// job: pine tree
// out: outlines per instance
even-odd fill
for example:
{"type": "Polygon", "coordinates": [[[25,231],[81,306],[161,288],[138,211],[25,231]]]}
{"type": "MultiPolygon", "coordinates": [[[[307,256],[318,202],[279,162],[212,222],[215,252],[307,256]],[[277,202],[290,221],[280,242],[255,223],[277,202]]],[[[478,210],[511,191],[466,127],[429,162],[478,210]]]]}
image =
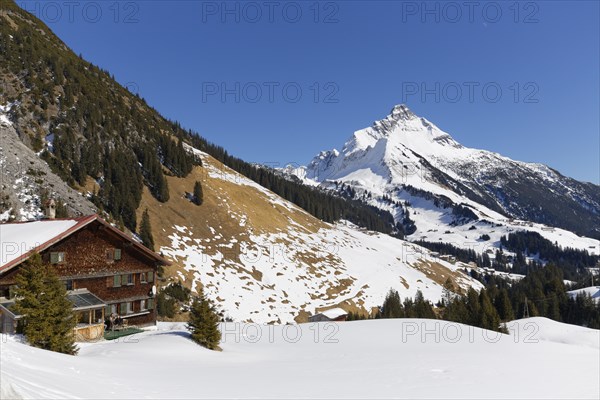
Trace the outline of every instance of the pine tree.
{"type": "Polygon", "coordinates": [[[16,279],[17,283],[15,310],[24,317],[25,323],[23,331],[29,343],[35,347],[67,354],[76,354],[78,350],[75,344],[74,332],[77,322],[73,312],[73,305],[67,298],[65,288],[52,268],[48,265],[43,264],[40,256],[36,254],[27,261],[16,279]]]}
{"type": "Polygon", "coordinates": [[[199,205],[203,204],[203,189],[201,183],[202,182],[196,181],[194,186],[193,195],[194,203],[199,206],[199,205]]]}
{"type": "Polygon", "coordinates": [[[421,291],[417,290],[415,297],[414,304],[415,317],[418,318],[436,319],[436,315],[430,302],[425,299],[421,291]]]}
{"type": "Polygon", "coordinates": [[[191,334],[192,340],[202,346],[212,350],[218,350],[221,337],[221,333],[219,330],[219,317],[213,305],[204,295],[201,290],[199,294],[194,300],[191,307],[189,320],[187,327],[191,334]]]}
{"type": "Polygon", "coordinates": [[[481,308],[480,314],[480,318],[478,326],[482,328],[497,331],[500,329],[500,319],[497,312],[492,303],[485,289],[482,289],[479,295],[479,300],[481,308]]]}
{"type": "Polygon", "coordinates": [[[154,250],[154,242],[150,220],[148,212],[148,209],[146,209],[143,214],[139,230],[139,235],[142,241],[143,245],[152,250],[154,250]]]}
{"type": "Polygon", "coordinates": [[[495,306],[502,321],[511,321],[515,319],[514,313],[508,292],[506,288],[502,288],[498,293],[495,299],[495,306]]]}
{"type": "Polygon", "coordinates": [[[390,289],[384,301],[381,312],[381,318],[402,318],[404,313],[399,293],[395,289],[390,289]]]}

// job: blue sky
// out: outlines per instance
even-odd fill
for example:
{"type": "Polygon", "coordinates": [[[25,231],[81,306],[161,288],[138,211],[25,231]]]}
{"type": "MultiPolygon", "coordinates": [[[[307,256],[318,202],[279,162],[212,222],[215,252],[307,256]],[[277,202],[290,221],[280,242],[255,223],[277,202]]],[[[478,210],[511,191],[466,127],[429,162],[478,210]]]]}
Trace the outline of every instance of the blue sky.
{"type": "Polygon", "coordinates": [[[406,103],[414,112],[431,120],[466,146],[492,150],[518,160],[546,163],[566,175],[600,184],[600,50],[599,1],[482,2],[413,1],[262,1],[252,2],[190,1],[48,2],[16,0],[18,4],[40,17],[78,54],[113,73],[117,80],[142,96],[166,117],[176,120],[248,161],[274,164],[307,163],[319,151],[341,146],[352,133],[385,116],[394,104],[406,103]]]}

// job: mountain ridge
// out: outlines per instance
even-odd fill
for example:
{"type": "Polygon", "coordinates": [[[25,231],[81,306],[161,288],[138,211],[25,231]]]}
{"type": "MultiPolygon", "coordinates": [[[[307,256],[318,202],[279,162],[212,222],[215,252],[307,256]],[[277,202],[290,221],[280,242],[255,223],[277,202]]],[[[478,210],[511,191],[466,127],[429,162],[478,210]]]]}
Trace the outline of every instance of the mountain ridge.
{"type": "MultiPolygon", "coordinates": [[[[410,186],[436,194],[451,197],[457,194],[464,199],[473,201],[509,219],[521,219],[569,230],[595,238],[600,238],[600,186],[566,177],[544,164],[516,161],[491,151],[468,148],[459,143],[450,135],[425,118],[417,116],[404,103],[393,107],[387,116],[368,127],[357,131],[346,142],[341,150],[321,151],[306,167],[283,169],[289,175],[294,175],[310,185],[331,188],[333,182],[349,183],[355,188],[369,191],[382,197],[399,188],[410,186]]],[[[454,199],[456,204],[463,202],[459,199],[454,199]]]]}

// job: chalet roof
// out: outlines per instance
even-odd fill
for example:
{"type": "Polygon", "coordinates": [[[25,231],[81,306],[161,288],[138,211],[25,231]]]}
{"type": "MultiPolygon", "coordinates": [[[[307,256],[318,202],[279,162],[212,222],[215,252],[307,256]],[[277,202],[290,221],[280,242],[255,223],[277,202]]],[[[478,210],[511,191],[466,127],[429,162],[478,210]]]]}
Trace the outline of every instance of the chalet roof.
{"type": "MultiPolygon", "coordinates": [[[[78,289],[67,292],[67,298],[73,305],[73,311],[81,311],[97,309],[107,306],[104,302],[86,289],[78,289]]],[[[15,299],[11,299],[0,301],[0,307],[9,312],[13,317],[17,319],[23,316],[15,310],[15,299]]]]}
{"type": "Polygon", "coordinates": [[[148,257],[163,265],[170,265],[169,261],[147,248],[118,229],[114,227],[95,214],[90,216],[68,219],[58,219],[0,224],[0,274],[9,270],[28,259],[31,255],[43,251],[76,232],[95,222],[99,223],[123,240],[132,244],[134,248],[148,257]]]}
{"type": "Polygon", "coordinates": [[[334,319],[344,315],[348,315],[346,311],[340,308],[334,308],[328,310],[322,311],[318,314],[321,314],[325,316],[330,319],[334,319]]]}

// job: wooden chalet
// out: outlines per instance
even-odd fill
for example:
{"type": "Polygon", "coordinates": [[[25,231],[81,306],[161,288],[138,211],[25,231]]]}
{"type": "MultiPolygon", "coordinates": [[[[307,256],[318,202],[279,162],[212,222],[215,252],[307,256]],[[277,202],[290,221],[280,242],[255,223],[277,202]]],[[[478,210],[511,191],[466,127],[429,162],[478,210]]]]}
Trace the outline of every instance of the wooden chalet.
{"type": "Polygon", "coordinates": [[[106,326],[114,325],[117,320],[120,325],[142,327],[156,324],[155,298],[158,267],[171,264],[166,260],[95,215],[71,219],[49,219],[31,222],[0,224],[0,331],[13,334],[21,317],[14,312],[15,278],[24,262],[35,253],[40,253],[44,262],[52,264],[66,288],[78,320],[75,334],[78,341],[101,338],[106,326]]]}

